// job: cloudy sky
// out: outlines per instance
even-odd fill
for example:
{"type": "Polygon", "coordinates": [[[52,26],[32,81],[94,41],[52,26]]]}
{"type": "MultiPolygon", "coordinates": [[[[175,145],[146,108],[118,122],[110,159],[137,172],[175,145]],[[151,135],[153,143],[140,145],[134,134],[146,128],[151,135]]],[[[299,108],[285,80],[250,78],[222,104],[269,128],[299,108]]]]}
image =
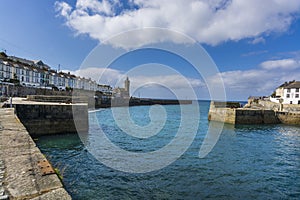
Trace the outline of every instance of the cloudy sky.
{"type": "MultiPolygon", "coordinates": [[[[161,28],[185,35],[203,46],[220,71],[204,80],[194,70],[190,70],[188,64],[179,61],[175,63],[172,57],[165,56],[162,64],[159,59],[153,59],[159,64],[169,65],[186,78],[195,90],[199,99],[208,99],[207,84],[215,84],[217,77],[222,77],[226,89],[227,99],[246,100],[249,95],[269,95],[279,85],[283,82],[296,79],[300,81],[300,0],[294,0],[184,0],[131,0],[127,1],[115,0],[80,0],[50,1],[30,0],[26,1],[10,0],[2,0],[0,7],[0,52],[5,50],[7,54],[32,59],[40,59],[56,70],[60,63],[61,69],[77,73],[84,60],[96,46],[104,44],[117,49],[123,49],[127,51],[149,44],[165,42],[187,45],[186,40],[178,38],[175,34],[134,34],[114,40],[109,39],[121,33],[146,28],[161,28]]],[[[154,87],[149,87],[150,83],[161,83],[171,88],[177,88],[184,93],[185,87],[178,75],[173,73],[167,74],[160,74],[160,70],[148,63],[147,68],[157,73],[139,74],[131,78],[133,88],[141,87],[137,94],[144,96],[168,97],[169,93],[154,87]]],[[[104,83],[114,83],[129,71],[134,59],[143,60],[138,64],[144,64],[154,61],[145,59],[150,55],[141,53],[138,58],[127,57],[122,64],[112,66],[105,72],[106,76],[104,83]]],[[[86,69],[80,73],[97,79],[106,66],[95,64],[86,69]]]]}

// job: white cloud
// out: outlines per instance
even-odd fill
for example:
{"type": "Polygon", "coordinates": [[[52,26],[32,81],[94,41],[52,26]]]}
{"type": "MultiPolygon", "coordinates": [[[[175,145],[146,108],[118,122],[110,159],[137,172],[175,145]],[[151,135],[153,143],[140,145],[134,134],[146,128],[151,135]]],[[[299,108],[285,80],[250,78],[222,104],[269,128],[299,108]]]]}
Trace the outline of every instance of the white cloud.
{"type": "Polygon", "coordinates": [[[98,13],[104,15],[111,16],[113,13],[113,4],[106,0],[102,0],[101,2],[97,0],[77,0],[76,7],[77,9],[82,10],[86,12],[90,11],[93,13],[98,13]]]}
{"type": "Polygon", "coordinates": [[[68,4],[64,2],[55,2],[55,7],[57,12],[60,12],[60,15],[64,17],[68,18],[68,17],[70,14],[72,10],[72,7],[68,4]]]}
{"type": "MultiPolygon", "coordinates": [[[[287,30],[295,17],[295,13],[299,13],[300,5],[300,0],[270,0],[266,1],[256,0],[189,0],[131,0],[126,7],[122,6],[124,2],[104,0],[103,1],[91,0],[78,0],[75,6],[71,11],[71,6],[64,2],[55,2],[56,10],[66,19],[66,24],[78,34],[87,34],[92,38],[102,42],[114,35],[126,31],[148,27],[155,27],[166,28],[187,34],[200,42],[215,45],[225,41],[231,40],[236,41],[247,38],[254,39],[252,43],[262,42],[264,33],[267,35],[273,32],[282,32],[287,30]]],[[[146,42],[155,42],[164,40],[177,41],[172,37],[166,38],[166,36],[161,34],[150,35],[144,34],[127,43],[128,46],[137,46],[146,42]]]]}
{"type": "Polygon", "coordinates": [[[290,59],[283,59],[279,60],[272,60],[263,62],[260,66],[264,69],[269,70],[275,69],[290,70],[295,69],[300,67],[300,60],[290,59]]]}
{"type": "MultiPolygon", "coordinates": [[[[219,74],[222,78],[226,89],[228,99],[242,99],[246,100],[250,95],[257,96],[267,96],[271,94],[278,86],[287,81],[295,80],[299,80],[299,68],[290,67],[293,59],[282,59],[284,60],[271,61],[267,61],[260,64],[261,68],[254,69],[250,70],[240,70],[223,72],[219,74]]],[[[209,84],[215,84],[215,75],[209,78],[209,84]]]]}
{"type": "Polygon", "coordinates": [[[268,53],[268,51],[266,50],[262,50],[260,51],[254,51],[243,54],[242,55],[243,57],[254,56],[268,53]]]}
{"type": "MultiPolygon", "coordinates": [[[[153,90],[156,90],[155,96],[152,97],[161,98],[170,98],[170,93],[164,94],[166,89],[178,95],[179,98],[194,97],[190,92],[195,90],[192,88],[206,88],[205,83],[199,79],[191,78],[187,78],[177,74],[167,74],[165,75],[143,75],[129,76],[131,85],[131,93],[134,93],[135,90],[137,90],[145,95],[148,94],[147,97],[151,97],[149,94],[153,93],[153,90]]],[[[110,85],[114,88],[119,87],[124,87],[124,81],[128,74],[125,74],[118,70],[113,69],[109,68],[104,68],[90,67],[74,71],[70,71],[70,73],[81,77],[90,78],[97,81],[101,84],[106,84],[110,85]]],[[[68,71],[64,71],[67,73],[68,71]]]]}
{"type": "Polygon", "coordinates": [[[188,98],[193,99],[197,98],[197,90],[205,88],[205,83],[198,79],[187,78],[180,75],[170,74],[169,75],[159,76],[138,76],[130,77],[131,85],[131,93],[137,96],[137,94],[142,93],[144,97],[157,98],[173,98],[184,99],[188,98]]]}
{"type": "MultiPolygon", "coordinates": [[[[124,76],[120,71],[114,69],[108,68],[88,67],[90,68],[85,68],[74,71],[70,71],[71,72],[70,73],[81,77],[90,78],[93,80],[95,80],[101,84],[107,84],[113,86],[116,84],[117,80],[124,76]]],[[[68,71],[66,71],[64,72],[70,72],[68,71]]]]}
{"type": "Polygon", "coordinates": [[[257,44],[261,43],[264,44],[266,42],[264,38],[262,37],[259,37],[255,38],[249,43],[253,44],[257,44]]]}
{"type": "Polygon", "coordinates": [[[179,89],[186,89],[188,86],[189,85],[192,87],[201,87],[205,86],[203,82],[200,79],[186,78],[180,75],[167,75],[163,76],[140,76],[132,77],[131,80],[132,83],[134,88],[136,88],[142,86],[146,84],[154,86],[155,85],[160,85],[165,86],[169,88],[174,90],[179,89]]]}

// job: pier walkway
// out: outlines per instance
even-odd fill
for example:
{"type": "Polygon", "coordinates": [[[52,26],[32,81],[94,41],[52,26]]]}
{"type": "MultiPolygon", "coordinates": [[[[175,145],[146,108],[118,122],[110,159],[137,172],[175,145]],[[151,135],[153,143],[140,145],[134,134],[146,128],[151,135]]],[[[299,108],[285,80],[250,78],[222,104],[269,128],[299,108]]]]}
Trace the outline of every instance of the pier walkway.
{"type": "Polygon", "coordinates": [[[0,157],[0,200],[8,200],[9,198],[5,191],[3,186],[4,172],[5,172],[4,169],[5,169],[3,160],[0,157]]]}
{"type": "Polygon", "coordinates": [[[45,157],[36,146],[34,142],[25,128],[15,115],[13,108],[0,108],[0,199],[26,199],[39,200],[60,199],[67,200],[71,198],[64,188],[60,180],[54,171],[45,171],[49,165],[43,166],[40,164],[44,162],[49,163],[45,157]]]}

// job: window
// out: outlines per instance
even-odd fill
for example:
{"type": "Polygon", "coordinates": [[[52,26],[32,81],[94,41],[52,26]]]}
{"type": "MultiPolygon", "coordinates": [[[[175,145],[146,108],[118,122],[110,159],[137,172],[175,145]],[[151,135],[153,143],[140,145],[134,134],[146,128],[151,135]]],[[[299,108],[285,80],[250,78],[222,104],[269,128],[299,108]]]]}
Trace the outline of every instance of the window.
{"type": "Polygon", "coordinates": [[[295,98],[299,98],[299,94],[295,94],[295,98]]]}
{"type": "Polygon", "coordinates": [[[290,101],[290,105],[291,104],[294,102],[290,101]]]}
{"type": "Polygon", "coordinates": [[[300,104],[300,100],[299,99],[298,104],[300,104]]]}
{"type": "Polygon", "coordinates": [[[291,91],[291,89],[287,89],[287,92],[290,93],[291,91]]]}
{"type": "Polygon", "coordinates": [[[296,92],[299,92],[299,88],[296,88],[296,92]]]}
{"type": "Polygon", "coordinates": [[[290,94],[287,94],[286,97],[289,98],[290,98],[290,94]]]}

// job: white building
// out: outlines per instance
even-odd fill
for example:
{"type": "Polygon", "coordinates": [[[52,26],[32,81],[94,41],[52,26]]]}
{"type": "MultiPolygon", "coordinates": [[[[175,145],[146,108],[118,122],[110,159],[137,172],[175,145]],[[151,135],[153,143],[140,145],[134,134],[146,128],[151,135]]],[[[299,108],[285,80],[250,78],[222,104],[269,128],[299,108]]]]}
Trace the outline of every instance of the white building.
{"type": "Polygon", "coordinates": [[[0,79],[2,80],[6,79],[10,79],[11,77],[11,68],[7,62],[3,61],[0,60],[0,79]]]}
{"type": "Polygon", "coordinates": [[[112,95],[112,87],[105,85],[100,85],[94,80],[87,78],[76,76],[70,73],[58,72],[56,70],[52,70],[49,66],[45,64],[40,60],[34,61],[16,57],[14,56],[7,56],[4,52],[0,52],[0,82],[12,82],[19,81],[20,85],[27,87],[46,87],[50,88],[54,86],[61,90],[65,90],[69,88],[81,89],[95,91],[100,91],[108,95],[112,95]]]}
{"type": "Polygon", "coordinates": [[[290,81],[292,82],[287,82],[283,84],[276,89],[276,95],[275,97],[271,97],[270,100],[273,102],[287,104],[300,104],[300,81],[290,81]]]}
{"type": "Polygon", "coordinates": [[[284,96],[283,100],[284,98],[283,104],[300,104],[300,96],[299,98],[300,91],[299,93],[300,87],[300,81],[295,81],[284,88],[284,96]]]}

